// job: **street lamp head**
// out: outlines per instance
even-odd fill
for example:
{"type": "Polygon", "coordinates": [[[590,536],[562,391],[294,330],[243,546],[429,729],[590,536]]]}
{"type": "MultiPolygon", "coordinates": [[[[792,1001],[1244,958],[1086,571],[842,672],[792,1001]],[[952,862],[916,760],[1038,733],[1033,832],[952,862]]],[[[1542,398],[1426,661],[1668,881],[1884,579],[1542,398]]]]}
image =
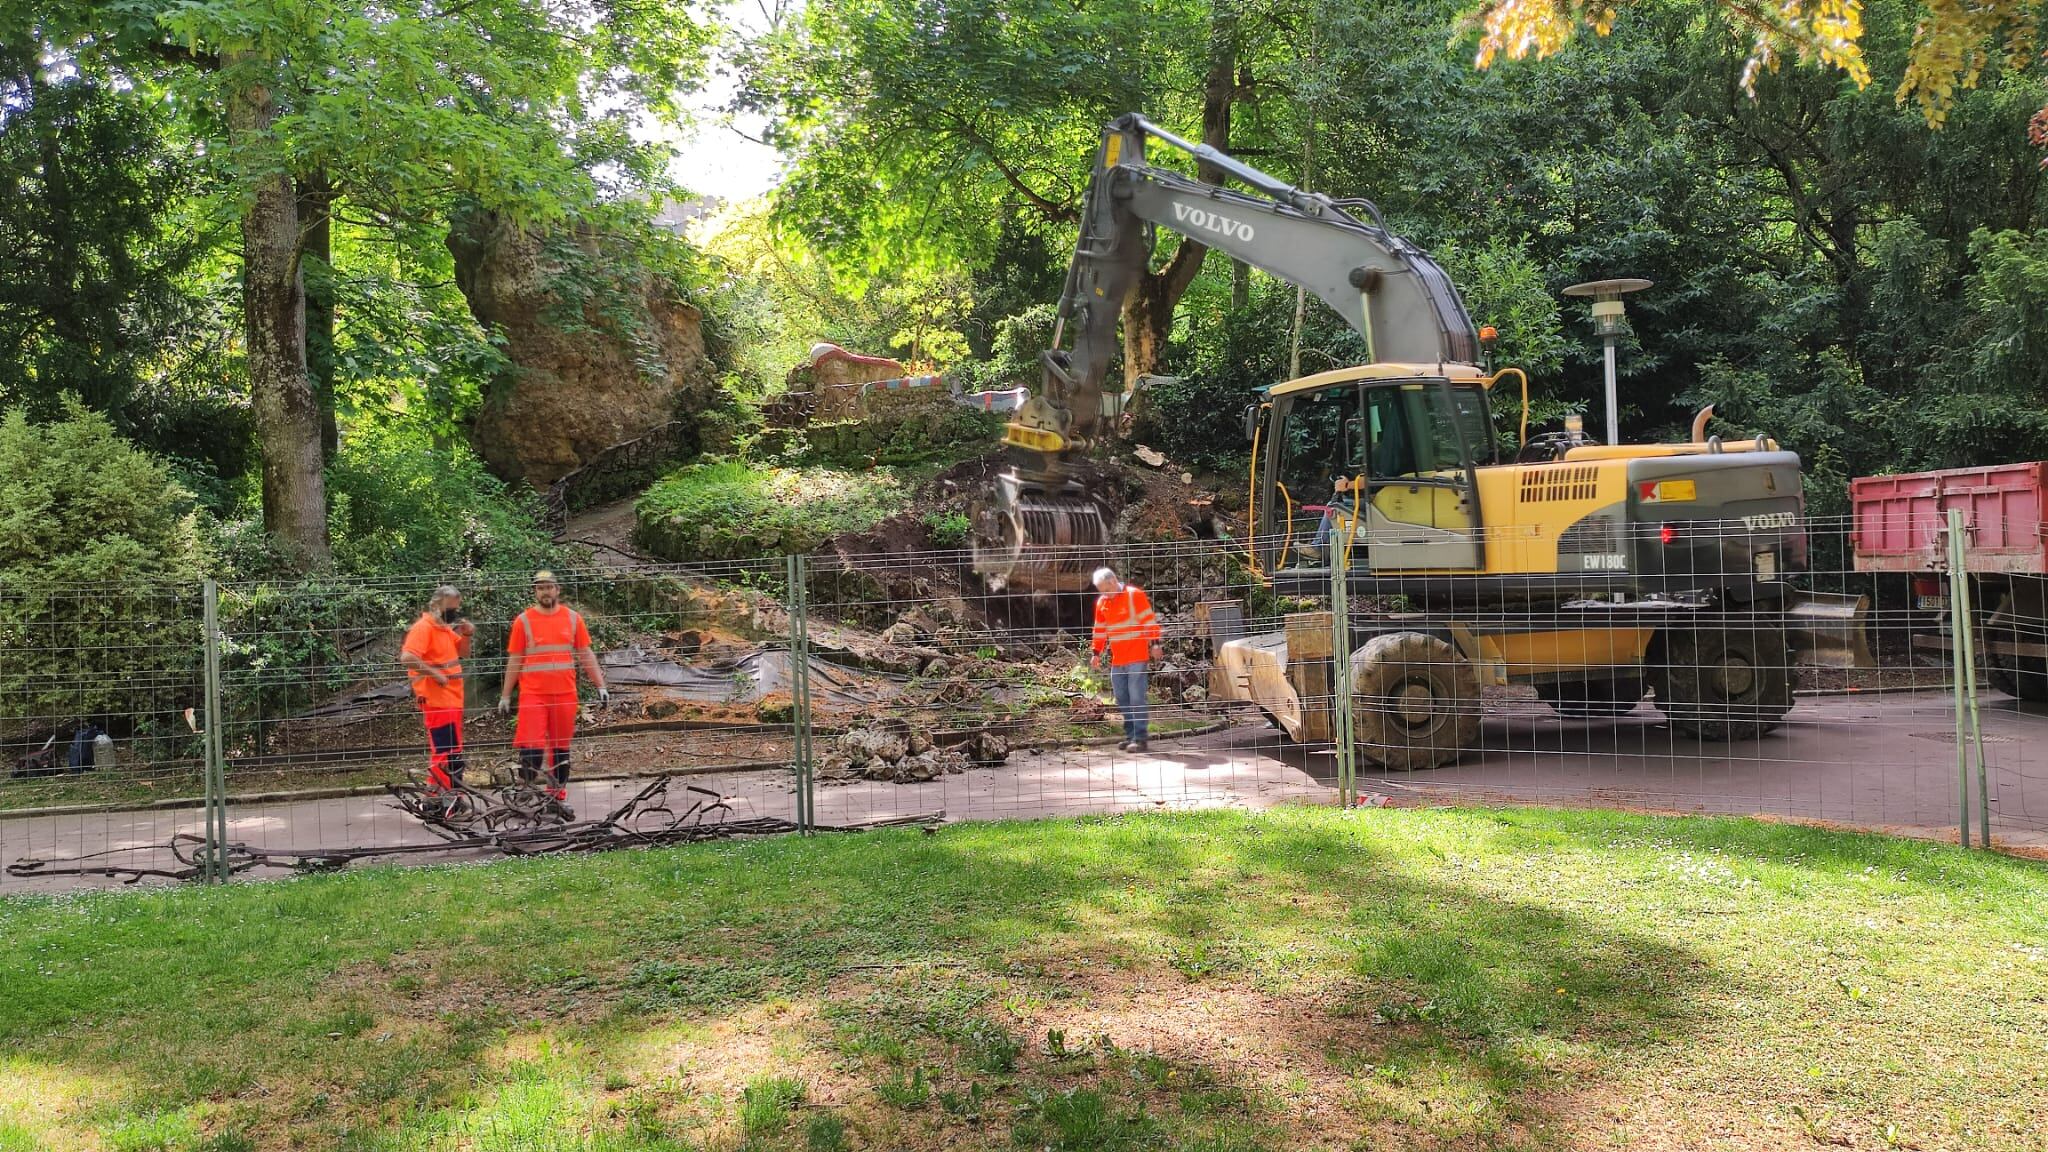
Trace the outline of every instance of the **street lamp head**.
{"type": "Polygon", "coordinates": [[[1653,286],[1649,280],[1636,278],[1620,278],[1579,283],[1562,289],[1565,296],[1593,298],[1592,313],[1596,333],[1603,338],[1605,357],[1604,385],[1607,443],[1620,444],[1619,411],[1616,375],[1616,343],[1628,330],[1621,297],[1626,293],[1643,290],[1653,286]]]}
{"type": "Polygon", "coordinates": [[[1563,295],[1573,297],[1591,297],[1597,300],[1619,299],[1622,294],[1648,289],[1654,285],[1650,280],[1637,278],[1619,278],[1580,283],[1563,288],[1563,295]]]}
{"type": "Polygon", "coordinates": [[[1593,299],[1592,310],[1596,333],[1604,338],[1612,339],[1626,334],[1627,328],[1621,295],[1652,287],[1652,281],[1638,278],[1620,278],[1580,283],[1564,288],[1563,294],[1570,297],[1589,297],[1593,299]]]}

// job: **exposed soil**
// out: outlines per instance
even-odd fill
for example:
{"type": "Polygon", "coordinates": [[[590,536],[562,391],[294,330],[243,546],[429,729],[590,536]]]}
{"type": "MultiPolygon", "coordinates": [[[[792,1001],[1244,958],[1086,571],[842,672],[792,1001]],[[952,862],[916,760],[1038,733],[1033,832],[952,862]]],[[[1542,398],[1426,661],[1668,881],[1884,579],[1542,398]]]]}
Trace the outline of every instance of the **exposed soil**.
{"type": "MultiPolygon", "coordinates": [[[[963,541],[934,539],[933,524],[949,517],[965,518],[973,504],[1013,462],[1001,452],[959,463],[930,480],[914,495],[911,507],[867,532],[843,534],[812,558],[830,596],[814,599],[821,608],[865,604],[881,608],[925,601],[956,622],[1017,630],[1085,629],[1091,595],[1084,589],[1071,596],[994,596],[972,568],[963,541]]],[[[1146,466],[1133,457],[1082,460],[1075,473],[1096,496],[1109,520],[1110,540],[1119,543],[1164,543],[1215,537],[1219,531],[1237,532],[1235,520],[1217,511],[1217,494],[1198,486],[1170,461],[1160,469],[1146,466]]],[[[878,612],[853,612],[851,619],[878,629],[890,623],[878,612]]]]}

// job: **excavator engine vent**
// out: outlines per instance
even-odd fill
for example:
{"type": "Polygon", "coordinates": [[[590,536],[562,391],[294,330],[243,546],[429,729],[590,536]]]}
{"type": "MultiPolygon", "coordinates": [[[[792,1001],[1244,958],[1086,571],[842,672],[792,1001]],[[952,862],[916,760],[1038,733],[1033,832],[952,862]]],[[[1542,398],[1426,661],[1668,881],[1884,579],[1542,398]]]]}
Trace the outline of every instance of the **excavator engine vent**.
{"type": "Polygon", "coordinates": [[[1615,554],[1623,551],[1620,528],[1616,520],[1603,516],[1592,516],[1570,525],[1559,537],[1558,550],[1560,554],[1615,554]]]}
{"type": "Polygon", "coordinates": [[[1598,493],[1599,469],[1592,466],[1571,466],[1567,467],[1533,467],[1524,471],[1519,496],[1520,503],[1583,501],[1595,499],[1598,493]]]}

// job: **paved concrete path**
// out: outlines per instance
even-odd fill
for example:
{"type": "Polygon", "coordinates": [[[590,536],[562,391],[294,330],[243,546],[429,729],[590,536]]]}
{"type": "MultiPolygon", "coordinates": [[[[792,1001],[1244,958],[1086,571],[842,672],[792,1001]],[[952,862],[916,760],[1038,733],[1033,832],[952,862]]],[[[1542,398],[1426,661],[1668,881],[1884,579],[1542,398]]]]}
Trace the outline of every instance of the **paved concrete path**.
{"type": "MultiPolygon", "coordinates": [[[[1361,788],[1391,796],[1626,806],[1692,812],[1773,815],[1952,837],[1958,800],[1951,699],[1938,693],[1823,697],[1802,700],[1785,729],[1763,739],[1730,745],[1702,744],[1679,737],[1647,706],[1620,720],[1566,721],[1531,700],[1491,704],[1479,747],[1448,768],[1383,777],[1362,769],[1361,788]]],[[[1185,808],[1260,807],[1288,801],[1326,802],[1333,797],[1334,757],[1326,752],[1283,744],[1273,729],[1240,727],[1177,742],[1160,741],[1143,757],[1097,748],[1015,754],[1008,764],[923,784],[859,783],[818,788],[815,819],[827,826],[941,813],[948,820],[1016,818],[1185,808]]],[[[425,845],[437,838],[380,795],[237,806],[229,835],[258,849],[425,845]]],[[[2023,713],[2010,703],[1987,702],[1984,720],[1994,831],[2003,843],[2048,846],[2048,715],[2023,713]]],[[[175,833],[200,830],[197,809],[0,819],[0,862],[130,848],[124,859],[167,868],[174,863],[161,846],[175,833]]],[[[728,797],[739,816],[794,817],[794,779],[783,771],[744,771],[679,778],[728,797]]],[[[577,782],[570,799],[585,818],[611,810],[645,784],[642,780],[577,782]]],[[[115,883],[98,879],[0,877],[0,893],[59,890],[115,883]]],[[[441,852],[404,860],[478,858],[479,852],[441,852]]]]}

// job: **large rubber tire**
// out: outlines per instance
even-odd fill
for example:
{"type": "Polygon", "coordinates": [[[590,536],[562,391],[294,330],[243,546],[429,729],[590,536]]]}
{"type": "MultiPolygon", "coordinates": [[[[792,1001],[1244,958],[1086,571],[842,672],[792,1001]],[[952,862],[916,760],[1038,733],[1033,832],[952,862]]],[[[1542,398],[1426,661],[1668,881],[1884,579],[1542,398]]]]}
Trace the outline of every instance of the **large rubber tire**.
{"type": "Polygon", "coordinates": [[[1747,621],[1718,623],[1710,617],[1661,632],[1651,646],[1652,674],[1658,705],[1675,730],[1705,741],[1723,742],[1760,737],[1780,726],[1793,703],[1790,675],[1790,653],[1783,627],[1747,621]]]}
{"type": "Polygon", "coordinates": [[[1540,683],[1535,686],[1537,695],[1559,715],[1571,719],[1611,718],[1626,715],[1633,711],[1644,697],[1647,687],[1640,676],[1540,683]]]}
{"type": "Polygon", "coordinates": [[[1430,769],[1455,760],[1478,737],[1481,715],[1480,689],[1475,671],[1448,642],[1422,633],[1402,632],[1373,637],[1354,658],[1352,671],[1354,726],[1358,751],[1390,772],[1430,769]]]}
{"type": "Polygon", "coordinates": [[[1984,671],[1988,682],[1993,689],[2009,697],[2020,698],[2020,691],[2018,677],[2015,670],[2004,666],[2002,662],[2009,658],[1987,653],[1987,663],[1984,671]]]}
{"type": "MultiPolygon", "coordinates": [[[[1979,655],[1988,681],[1995,690],[2020,700],[2035,703],[2048,702],[2048,658],[2000,655],[1986,651],[1979,655]]],[[[2013,611],[2012,597],[2009,592],[2002,599],[1994,616],[2009,616],[2013,611]]],[[[2014,640],[2022,639],[2015,633],[2009,633],[2000,638],[2014,640]]],[[[1993,635],[1987,630],[1987,639],[1993,635]]]]}

